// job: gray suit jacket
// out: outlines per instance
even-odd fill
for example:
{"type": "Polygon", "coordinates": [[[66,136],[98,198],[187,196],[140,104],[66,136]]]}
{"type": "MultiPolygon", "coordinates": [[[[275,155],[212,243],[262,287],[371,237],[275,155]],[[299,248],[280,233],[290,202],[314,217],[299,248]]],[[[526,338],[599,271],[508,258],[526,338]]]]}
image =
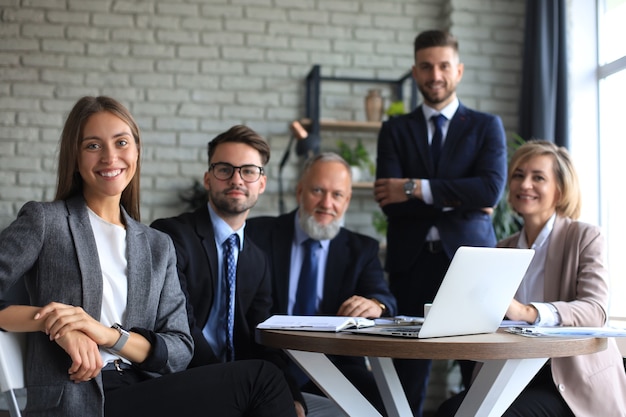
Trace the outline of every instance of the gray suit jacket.
{"type": "MultiPolygon", "coordinates": [[[[41,306],[53,301],[80,306],[94,318],[99,319],[102,300],[102,275],[96,244],[83,197],[78,197],[67,200],[50,203],[28,202],[20,211],[16,220],[0,233],[0,297],[3,307],[11,303],[7,296],[15,285],[25,284],[30,305],[41,306]]],[[[164,234],[133,220],[124,212],[127,227],[126,232],[128,268],[128,299],[122,326],[139,331],[153,342],[153,352],[145,362],[137,366],[152,377],[185,369],[192,355],[193,343],[188,327],[184,297],[177,277],[175,252],[171,240],[164,234]]],[[[103,415],[104,400],[101,377],[77,384],[69,380],[67,371],[71,364],[70,357],[42,332],[29,334],[26,361],[27,409],[29,416],[38,415],[71,417],[103,415]]]]}
{"type": "MultiPolygon", "coordinates": [[[[562,217],[557,217],[550,239],[545,268],[545,282],[544,287],[545,301],[553,304],[559,312],[564,326],[602,326],[606,323],[609,297],[608,280],[608,271],[605,266],[604,241],[597,227],[562,217]]],[[[621,355],[613,339],[608,339],[608,348],[604,351],[593,354],[551,359],[551,367],[554,383],[568,405],[576,416],[588,416],[621,417],[626,416],[626,376],[621,355]]],[[[498,243],[499,247],[517,247],[518,233],[498,243]]]]}

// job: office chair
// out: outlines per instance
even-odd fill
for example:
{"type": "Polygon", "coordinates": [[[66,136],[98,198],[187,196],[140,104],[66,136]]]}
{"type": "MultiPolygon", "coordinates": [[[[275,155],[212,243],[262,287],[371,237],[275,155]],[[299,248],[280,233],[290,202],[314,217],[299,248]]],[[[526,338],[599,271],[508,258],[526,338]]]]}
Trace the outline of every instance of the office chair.
{"type": "Polygon", "coordinates": [[[7,401],[9,413],[10,417],[21,417],[20,409],[14,391],[16,389],[24,388],[24,355],[26,344],[26,334],[0,331],[0,391],[4,393],[7,401]]]}

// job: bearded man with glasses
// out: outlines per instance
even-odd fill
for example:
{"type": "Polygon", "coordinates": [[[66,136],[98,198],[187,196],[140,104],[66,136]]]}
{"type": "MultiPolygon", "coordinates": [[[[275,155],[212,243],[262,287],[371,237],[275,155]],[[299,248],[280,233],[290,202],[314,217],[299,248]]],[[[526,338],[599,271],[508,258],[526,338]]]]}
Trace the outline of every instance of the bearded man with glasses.
{"type": "MultiPolygon", "coordinates": [[[[267,178],[263,169],[270,157],[270,148],[263,138],[247,126],[237,125],[214,138],[208,145],[208,170],[204,175],[204,186],[208,193],[208,203],[193,212],[180,214],[176,217],[156,220],[151,226],[170,235],[176,248],[178,276],[187,299],[188,318],[195,347],[190,367],[236,360],[258,358],[269,360],[284,370],[291,390],[297,415],[304,417],[306,412],[305,400],[296,383],[287,373],[287,358],[282,352],[265,348],[255,343],[254,336],[256,325],[269,317],[272,303],[270,270],[265,255],[244,233],[247,216],[265,189],[267,178]]],[[[329,402],[325,397],[320,399],[329,402]]]]}

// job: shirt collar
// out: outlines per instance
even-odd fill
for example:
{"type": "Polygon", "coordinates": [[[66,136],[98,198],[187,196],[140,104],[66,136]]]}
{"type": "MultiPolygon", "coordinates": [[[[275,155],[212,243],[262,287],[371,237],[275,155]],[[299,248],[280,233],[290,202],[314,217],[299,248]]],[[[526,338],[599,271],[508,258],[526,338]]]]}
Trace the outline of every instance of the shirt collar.
{"type": "Polygon", "coordinates": [[[422,109],[424,116],[426,120],[430,120],[432,116],[440,114],[444,115],[448,121],[450,121],[458,109],[460,103],[457,97],[452,102],[442,109],[441,110],[437,110],[425,104],[422,105],[422,109]]]}
{"type": "Polygon", "coordinates": [[[226,240],[230,235],[234,233],[238,235],[239,239],[239,251],[243,251],[244,235],[245,223],[239,230],[235,231],[213,210],[211,204],[207,203],[211,221],[213,227],[215,238],[216,244],[221,246],[226,240]]]}
{"type": "MultiPolygon", "coordinates": [[[[546,242],[554,226],[556,218],[556,213],[554,213],[548,220],[538,235],[530,249],[537,249],[542,247],[546,242]]],[[[524,231],[522,230],[518,244],[518,248],[529,248],[524,231]]]]}

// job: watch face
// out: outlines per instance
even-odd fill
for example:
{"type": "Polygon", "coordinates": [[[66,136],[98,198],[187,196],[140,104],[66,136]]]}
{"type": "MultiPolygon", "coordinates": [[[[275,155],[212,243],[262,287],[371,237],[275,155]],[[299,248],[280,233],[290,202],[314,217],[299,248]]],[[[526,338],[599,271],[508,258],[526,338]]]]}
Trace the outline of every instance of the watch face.
{"type": "Polygon", "coordinates": [[[415,185],[413,181],[406,181],[408,182],[404,183],[404,188],[405,194],[409,195],[412,194],[415,185]]]}

